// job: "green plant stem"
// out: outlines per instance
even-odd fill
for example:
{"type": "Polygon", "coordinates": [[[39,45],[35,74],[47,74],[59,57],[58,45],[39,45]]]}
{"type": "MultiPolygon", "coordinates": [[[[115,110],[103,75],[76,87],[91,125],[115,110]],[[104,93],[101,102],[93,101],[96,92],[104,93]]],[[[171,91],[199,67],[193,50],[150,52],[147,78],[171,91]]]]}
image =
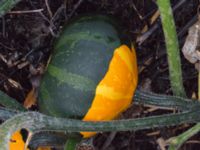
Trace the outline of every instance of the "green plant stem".
{"type": "Polygon", "coordinates": [[[171,84],[172,90],[174,94],[175,95],[184,97],[186,96],[185,93],[182,81],[182,74],[180,58],[180,54],[179,49],[177,36],[175,26],[174,20],[171,7],[170,4],[170,0],[157,0],[157,2],[161,17],[161,20],[163,28],[165,39],[166,44],[168,61],[169,69],[170,82],[171,84]]]}
{"type": "Polygon", "coordinates": [[[70,119],[56,118],[44,115],[40,113],[36,112],[29,112],[21,113],[4,122],[0,127],[0,150],[8,150],[8,143],[11,136],[13,132],[17,131],[22,128],[26,128],[30,133],[37,133],[43,131],[52,131],[63,132],[69,134],[73,132],[88,131],[95,131],[99,132],[110,131],[125,131],[147,129],[158,127],[170,126],[185,123],[194,123],[200,121],[200,117],[199,115],[200,111],[199,109],[193,110],[189,112],[184,112],[175,114],[171,114],[159,116],[150,117],[137,119],[133,119],[121,120],[102,122],[85,122],[80,120],[70,119]]]}
{"type": "Polygon", "coordinates": [[[174,96],[158,94],[147,92],[142,91],[137,89],[136,91],[133,99],[134,103],[148,105],[152,105],[160,107],[169,108],[175,108],[183,111],[187,111],[193,109],[195,107],[200,107],[200,103],[199,101],[195,101],[191,99],[183,98],[185,97],[174,96]]]}
{"type": "Polygon", "coordinates": [[[0,0],[0,17],[1,17],[11,9],[19,2],[22,0],[0,0]]]}
{"type": "Polygon", "coordinates": [[[200,130],[200,123],[197,124],[185,132],[180,135],[176,137],[174,137],[170,139],[169,140],[170,143],[169,150],[175,150],[179,149],[181,145],[191,137],[198,133],[200,130]]]}

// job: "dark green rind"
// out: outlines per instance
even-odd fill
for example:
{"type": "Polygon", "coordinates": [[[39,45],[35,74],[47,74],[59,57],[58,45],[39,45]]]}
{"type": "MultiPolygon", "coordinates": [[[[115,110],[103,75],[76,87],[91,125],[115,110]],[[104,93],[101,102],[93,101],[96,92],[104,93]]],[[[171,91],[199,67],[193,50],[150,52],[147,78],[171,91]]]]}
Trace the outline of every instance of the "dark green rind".
{"type": "Polygon", "coordinates": [[[41,88],[39,96],[39,104],[40,110],[44,113],[55,116],[64,117],[82,118],[87,112],[91,104],[95,94],[96,87],[101,80],[105,75],[108,69],[109,64],[111,59],[113,55],[114,50],[121,45],[121,41],[117,30],[111,20],[113,19],[102,16],[96,16],[90,17],[86,16],[78,19],[69,24],[64,28],[63,32],[60,37],[55,43],[54,54],[51,61],[46,74],[45,74],[41,88]]]}
{"type": "MultiPolygon", "coordinates": [[[[107,29],[108,33],[106,34],[108,37],[113,34],[113,31],[117,33],[115,34],[118,34],[116,30],[120,31],[119,30],[118,26],[119,27],[116,23],[116,22],[113,18],[101,15],[86,15],[81,17],[72,19],[71,21],[67,23],[63,30],[63,31],[60,36],[60,38],[55,42],[57,42],[55,46],[57,47],[62,38],[68,36],[72,34],[77,34],[81,33],[86,32],[92,33],[92,35],[99,34],[97,33],[102,33],[101,37],[105,32],[107,29]],[[106,28],[104,28],[106,23],[106,28]],[[111,33],[112,31],[112,34],[108,34],[111,33]]],[[[120,36],[122,35],[117,35],[117,37],[120,36]]]]}
{"type": "Polygon", "coordinates": [[[88,99],[91,97],[89,97],[92,91],[80,91],[82,90],[72,88],[71,85],[65,83],[61,83],[58,79],[54,78],[47,73],[46,76],[48,77],[44,80],[47,82],[43,82],[41,86],[41,90],[40,105],[39,103],[40,108],[43,112],[44,113],[49,114],[55,116],[64,117],[68,117],[81,118],[85,113],[86,112],[82,112],[88,107],[87,101],[84,102],[82,98],[83,96],[83,98],[87,97],[88,99]],[[50,83],[55,85],[55,87],[52,86],[48,86],[49,82],[50,83]],[[56,88],[56,91],[58,92],[55,92],[55,88],[56,88]],[[77,104],[77,103],[79,103],[78,107],[77,104]]]}

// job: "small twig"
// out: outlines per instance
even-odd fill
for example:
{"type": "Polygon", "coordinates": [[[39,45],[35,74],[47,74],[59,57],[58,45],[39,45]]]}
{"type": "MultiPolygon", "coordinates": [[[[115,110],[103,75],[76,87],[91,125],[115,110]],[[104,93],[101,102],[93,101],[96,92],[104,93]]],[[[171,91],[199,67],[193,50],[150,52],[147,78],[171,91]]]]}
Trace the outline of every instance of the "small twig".
{"type": "Polygon", "coordinates": [[[6,28],[5,24],[6,24],[4,16],[2,18],[2,31],[4,39],[6,36],[6,28]]]}
{"type": "MultiPolygon", "coordinates": [[[[66,9],[66,7],[63,3],[57,10],[54,14],[52,18],[51,17],[51,22],[55,22],[58,18],[60,15],[62,11],[66,9]]],[[[66,14],[65,13],[65,15],[66,15],[66,14]]]]}
{"type": "Polygon", "coordinates": [[[71,18],[72,16],[81,4],[84,0],[79,0],[74,6],[73,10],[71,12],[68,16],[68,18],[71,18]]]}
{"type": "Polygon", "coordinates": [[[200,141],[198,140],[188,140],[188,141],[184,143],[186,144],[200,144],[200,141]]]}
{"type": "Polygon", "coordinates": [[[105,150],[106,150],[111,143],[115,137],[117,133],[118,132],[111,132],[107,137],[106,141],[104,142],[102,148],[100,149],[105,150]]]}
{"type": "MultiPolygon", "coordinates": [[[[153,25],[151,27],[148,31],[145,32],[141,35],[137,37],[136,42],[140,45],[146,40],[149,38],[152,33],[154,33],[154,31],[158,29],[160,22],[158,22],[153,25]]],[[[173,7],[173,11],[175,11],[183,5],[186,1],[187,0],[181,0],[173,7]]]]}
{"type": "MultiPolygon", "coordinates": [[[[53,34],[52,33],[53,29],[52,28],[55,28],[55,26],[52,21],[47,18],[42,12],[39,12],[39,13],[43,19],[49,23],[50,27],[48,29],[50,28],[52,29],[48,31],[53,35],[51,36],[54,36],[55,35],[54,31],[53,34]]],[[[34,9],[35,7],[32,2],[31,0],[30,3],[31,4],[34,9]]]]}
{"type": "Polygon", "coordinates": [[[178,36],[179,38],[183,36],[187,31],[188,33],[188,30],[196,21],[197,23],[198,17],[196,14],[186,25],[182,28],[178,34],[178,36]]]}
{"type": "Polygon", "coordinates": [[[8,61],[5,57],[5,56],[0,53],[0,59],[5,63],[9,62],[8,61]]]}
{"type": "Polygon", "coordinates": [[[34,10],[25,10],[13,11],[7,12],[10,14],[21,14],[34,13],[39,13],[43,11],[43,9],[38,9],[34,10]]]}
{"type": "Polygon", "coordinates": [[[157,10],[153,15],[150,20],[150,24],[152,24],[159,18],[160,14],[161,13],[157,10]]]}
{"type": "Polygon", "coordinates": [[[47,10],[49,14],[50,18],[52,18],[53,14],[52,16],[52,12],[49,5],[48,0],[45,0],[45,5],[46,3],[47,10]]]}
{"type": "Polygon", "coordinates": [[[66,10],[67,0],[64,0],[63,5],[64,11],[65,21],[67,18],[67,11],[66,10]]]}
{"type": "Polygon", "coordinates": [[[134,3],[133,1],[132,6],[132,7],[135,11],[140,19],[143,19],[143,17],[139,12],[137,8],[134,3]]]}
{"type": "Polygon", "coordinates": [[[136,42],[140,45],[146,40],[150,37],[150,35],[156,31],[158,29],[159,25],[158,23],[156,24],[155,24],[147,31],[140,36],[137,37],[136,42]]]}
{"type": "Polygon", "coordinates": [[[165,145],[166,147],[166,143],[164,139],[163,138],[159,138],[155,141],[158,143],[160,149],[162,150],[166,150],[165,145]]]}
{"type": "Polygon", "coordinates": [[[12,51],[15,50],[15,49],[7,46],[0,42],[0,45],[7,49],[12,51]]]}

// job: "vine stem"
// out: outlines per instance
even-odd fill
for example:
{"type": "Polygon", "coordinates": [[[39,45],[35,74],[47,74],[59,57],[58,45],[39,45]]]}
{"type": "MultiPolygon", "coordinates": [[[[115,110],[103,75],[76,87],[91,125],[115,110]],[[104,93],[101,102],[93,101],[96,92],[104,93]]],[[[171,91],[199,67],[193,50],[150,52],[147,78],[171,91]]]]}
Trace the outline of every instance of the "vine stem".
{"type": "Polygon", "coordinates": [[[167,54],[168,60],[169,70],[170,82],[174,95],[185,97],[186,96],[183,85],[182,80],[182,74],[180,58],[180,54],[179,49],[177,36],[175,26],[174,20],[171,7],[170,4],[170,0],[157,0],[158,7],[160,12],[161,20],[164,33],[166,46],[167,50],[167,54]]]}
{"type": "Polygon", "coordinates": [[[158,94],[149,92],[145,92],[137,89],[134,96],[134,103],[138,104],[151,105],[157,106],[163,108],[161,107],[168,108],[175,108],[182,111],[187,111],[193,109],[195,107],[199,107],[200,109],[200,103],[199,101],[195,101],[191,99],[186,98],[178,96],[174,96],[158,94]]]}
{"type": "Polygon", "coordinates": [[[3,123],[0,127],[0,150],[9,150],[8,145],[11,136],[14,132],[19,130],[23,128],[27,129],[30,133],[30,134],[35,133],[33,134],[43,131],[50,131],[63,132],[69,135],[71,133],[83,131],[93,131],[97,132],[114,131],[128,131],[135,130],[133,131],[144,129],[152,129],[150,128],[169,126],[176,125],[184,123],[194,123],[200,121],[200,115],[199,117],[200,109],[196,109],[191,111],[174,114],[170,114],[158,116],[150,117],[135,119],[117,120],[104,122],[85,122],[80,120],[70,119],[58,118],[47,116],[43,114],[36,112],[27,112],[16,115],[11,118],[3,123]]]}
{"type": "MultiPolygon", "coordinates": [[[[136,90],[134,98],[134,103],[148,105],[155,105],[159,107],[176,108],[183,111],[192,110],[200,107],[200,103],[198,101],[194,101],[190,99],[188,99],[181,97],[176,96],[162,95],[153,93],[145,92],[140,90],[136,90]]],[[[0,107],[0,119],[2,120],[6,120],[17,114],[22,113],[22,111],[15,111],[12,109],[11,109],[0,107]]],[[[6,97],[7,107],[12,108],[17,106],[15,105],[13,105],[16,101],[12,99],[3,93],[2,93],[0,101],[0,103],[4,103],[1,101],[4,100],[6,97]],[[3,98],[2,96],[3,94],[3,98]]],[[[55,141],[56,143],[58,142],[56,141],[55,141]]]]}

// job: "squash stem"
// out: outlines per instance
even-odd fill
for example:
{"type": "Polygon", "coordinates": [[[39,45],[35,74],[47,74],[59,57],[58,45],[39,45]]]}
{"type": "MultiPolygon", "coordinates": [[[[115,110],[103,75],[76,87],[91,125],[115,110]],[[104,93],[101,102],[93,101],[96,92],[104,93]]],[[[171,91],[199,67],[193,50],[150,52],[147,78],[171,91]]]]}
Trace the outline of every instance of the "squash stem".
{"type": "Polygon", "coordinates": [[[54,131],[63,132],[70,135],[71,132],[90,131],[102,132],[107,131],[126,131],[135,130],[133,131],[144,129],[152,129],[150,128],[169,126],[176,125],[184,123],[194,123],[200,121],[199,112],[200,114],[200,109],[195,108],[195,109],[188,112],[184,112],[175,114],[170,114],[158,116],[143,118],[112,121],[102,122],[85,122],[80,120],[70,119],[58,118],[47,116],[37,112],[27,112],[18,114],[14,116],[0,125],[0,150],[8,150],[8,144],[10,139],[10,135],[14,132],[22,128],[24,128],[33,133],[44,131],[54,131]]]}
{"type": "Polygon", "coordinates": [[[170,4],[170,0],[157,0],[157,2],[161,17],[161,20],[163,28],[165,39],[166,44],[168,61],[169,69],[170,82],[171,84],[172,90],[174,94],[174,95],[181,96],[185,97],[186,96],[183,85],[182,80],[182,74],[180,58],[180,54],[179,49],[177,36],[175,26],[174,20],[171,7],[170,4]]]}

